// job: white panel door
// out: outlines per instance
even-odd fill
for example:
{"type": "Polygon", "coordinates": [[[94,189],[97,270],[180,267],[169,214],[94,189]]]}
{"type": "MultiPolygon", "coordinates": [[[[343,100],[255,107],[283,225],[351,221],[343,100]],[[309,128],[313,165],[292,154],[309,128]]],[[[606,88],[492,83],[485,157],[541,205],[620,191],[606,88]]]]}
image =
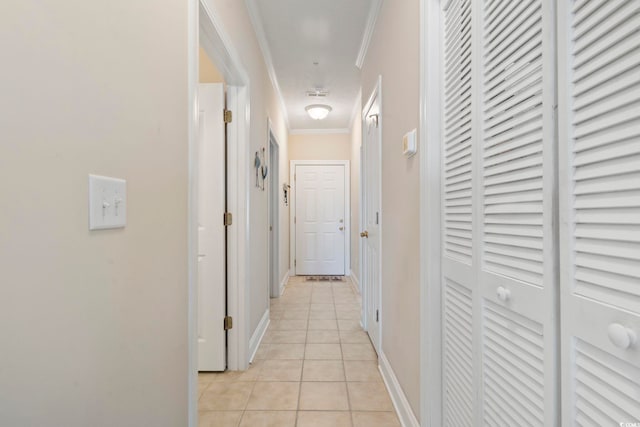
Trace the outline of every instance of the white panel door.
{"type": "Polygon", "coordinates": [[[296,246],[295,269],[297,275],[345,275],[346,236],[345,223],[345,165],[296,165],[295,176],[295,210],[296,246]]]}
{"type": "Polygon", "coordinates": [[[197,186],[198,210],[198,371],[224,371],[226,367],[226,333],[224,329],[224,318],[226,314],[226,256],[225,227],[223,221],[225,209],[225,132],[223,116],[224,104],[224,88],[222,84],[200,84],[199,89],[199,133],[197,186]]]}
{"type": "Polygon", "coordinates": [[[640,422],[640,264],[640,4],[637,0],[621,1],[567,1],[558,2],[559,59],[560,171],[562,268],[561,273],[563,426],[635,425],[640,422]]]}
{"type": "Polygon", "coordinates": [[[366,329],[377,352],[380,352],[381,336],[380,326],[381,306],[381,214],[381,123],[380,94],[376,91],[369,103],[365,107],[363,122],[363,157],[362,166],[363,181],[361,187],[363,192],[362,221],[362,269],[363,273],[362,284],[364,291],[364,305],[366,324],[366,329]]]}

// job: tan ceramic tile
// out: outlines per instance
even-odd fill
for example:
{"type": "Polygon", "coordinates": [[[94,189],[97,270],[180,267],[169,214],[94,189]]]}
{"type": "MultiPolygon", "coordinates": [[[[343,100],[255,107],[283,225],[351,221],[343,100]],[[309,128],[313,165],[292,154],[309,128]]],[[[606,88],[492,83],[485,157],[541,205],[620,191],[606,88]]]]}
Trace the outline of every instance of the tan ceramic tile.
{"type": "Polygon", "coordinates": [[[340,343],[340,339],[338,331],[334,330],[313,330],[307,332],[307,343],[331,343],[336,344],[340,343]]]}
{"type": "Polygon", "coordinates": [[[383,382],[349,382],[348,385],[350,405],[351,409],[355,411],[393,411],[393,405],[383,382]]]}
{"type": "Polygon", "coordinates": [[[347,411],[342,412],[320,411],[300,411],[298,414],[298,418],[297,427],[351,427],[351,413],[347,411]]]}
{"type": "Polygon", "coordinates": [[[239,423],[243,413],[242,411],[202,411],[197,415],[199,416],[198,425],[200,427],[236,427],[239,423]]]}
{"type": "Polygon", "coordinates": [[[209,385],[211,383],[209,382],[198,382],[198,399],[209,385]]]}
{"type": "Polygon", "coordinates": [[[256,381],[262,367],[263,360],[254,360],[249,366],[247,370],[243,371],[239,371],[239,375],[235,381],[256,381]]]}
{"type": "Polygon", "coordinates": [[[316,311],[326,311],[335,312],[335,308],[333,303],[312,303],[310,306],[310,310],[311,312],[316,311]]]}
{"type": "Polygon", "coordinates": [[[352,412],[353,422],[353,427],[401,427],[399,420],[394,412],[352,412]]]}
{"type": "Polygon", "coordinates": [[[274,330],[307,330],[307,319],[298,319],[294,320],[290,319],[283,319],[278,321],[275,327],[274,325],[274,330]]]}
{"type": "Polygon", "coordinates": [[[330,319],[309,319],[308,330],[337,330],[337,324],[336,320],[330,319]]]}
{"type": "Polygon", "coordinates": [[[269,351],[265,359],[304,359],[305,344],[269,344],[269,351]]]}
{"type": "Polygon", "coordinates": [[[199,382],[205,383],[220,382],[224,382],[235,381],[240,376],[241,372],[239,371],[225,371],[223,372],[199,373],[199,382]]]}
{"type": "Polygon", "coordinates": [[[300,394],[300,410],[331,410],[340,411],[349,409],[349,404],[347,396],[347,390],[344,382],[302,382],[300,394]]]}
{"type": "Polygon", "coordinates": [[[271,322],[275,321],[276,320],[282,319],[282,318],[284,314],[284,310],[270,310],[269,319],[270,317],[271,322]]]}
{"type": "Polygon", "coordinates": [[[342,331],[361,331],[362,329],[361,325],[359,320],[347,319],[339,319],[338,322],[339,330],[342,331]]]}
{"type": "Polygon", "coordinates": [[[296,423],[296,411],[246,411],[243,415],[240,427],[295,427],[296,423]]]}
{"type": "Polygon", "coordinates": [[[382,381],[382,378],[380,374],[377,361],[348,361],[344,360],[344,365],[346,380],[352,382],[373,382],[382,381]]]}
{"type": "Polygon", "coordinates": [[[351,311],[355,310],[358,311],[361,309],[360,305],[355,302],[336,302],[335,307],[336,311],[351,311]]]}
{"type": "Polygon", "coordinates": [[[340,331],[340,338],[342,343],[350,343],[367,344],[371,342],[367,333],[361,330],[357,331],[340,331]]]}
{"type": "Polygon", "coordinates": [[[254,360],[257,360],[266,359],[270,349],[270,344],[264,343],[262,343],[259,347],[254,357],[254,360]]]}
{"type": "Polygon", "coordinates": [[[282,319],[304,320],[308,319],[309,315],[309,310],[287,310],[283,312],[282,319]]]}
{"type": "Polygon", "coordinates": [[[208,388],[203,392],[198,405],[200,410],[244,410],[255,383],[251,382],[215,382],[210,384],[208,388]]]}
{"type": "Polygon", "coordinates": [[[305,350],[305,359],[326,360],[341,360],[342,356],[341,349],[339,344],[307,344],[305,350]]]}
{"type": "Polygon", "coordinates": [[[317,296],[313,295],[311,299],[311,303],[314,304],[333,304],[334,300],[332,295],[327,295],[317,296]]]}
{"type": "Polygon", "coordinates": [[[311,311],[310,314],[309,319],[336,319],[336,315],[335,311],[331,310],[332,311],[311,311]]]}
{"type": "Polygon", "coordinates": [[[351,344],[344,343],[342,346],[343,360],[377,360],[377,355],[371,344],[351,344]]]}
{"type": "Polygon", "coordinates": [[[300,381],[301,377],[303,362],[302,360],[265,360],[262,365],[262,367],[258,377],[258,381],[300,381]]]}
{"type": "Polygon", "coordinates": [[[275,330],[270,332],[263,339],[263,343],[276,343],[280,344],[285,343],[305,343],[306,337],[306,331],[300,330],[291,330],[293,331],[285,330],[275,330]]]}
{"type": "Polygon", "coordinates": [[[297,410],[300,382],[257,382],[252,392],[247,405],[247,410],[297,410]]]}
{"type": "Polygon", "coordinates": [[[305,381],[345,381],[345,376],[343,364],[342,360],[305,360],[304,364],[302,380],[305,381]]]}
{"type": "Polygon", "coordinates": [[[345,319],[360,320],[361,318],[361,312],[358,310],[348,310],[346,311],[337,311],[337,318],[340,319],[345,319]]]}

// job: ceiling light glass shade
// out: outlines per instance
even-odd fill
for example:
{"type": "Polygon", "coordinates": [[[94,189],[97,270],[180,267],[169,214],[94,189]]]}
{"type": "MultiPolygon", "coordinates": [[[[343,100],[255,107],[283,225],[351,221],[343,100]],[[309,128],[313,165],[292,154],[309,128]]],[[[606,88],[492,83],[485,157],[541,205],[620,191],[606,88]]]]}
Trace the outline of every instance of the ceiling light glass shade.
{"type": "Polygon", "coordinates": [[[314,104],[306,107],[305,109],[308,113],[311,118],[315,120],[321,120],[327,117],[327,116],[332,109],[330,106],[322,104],[314,104]]]}

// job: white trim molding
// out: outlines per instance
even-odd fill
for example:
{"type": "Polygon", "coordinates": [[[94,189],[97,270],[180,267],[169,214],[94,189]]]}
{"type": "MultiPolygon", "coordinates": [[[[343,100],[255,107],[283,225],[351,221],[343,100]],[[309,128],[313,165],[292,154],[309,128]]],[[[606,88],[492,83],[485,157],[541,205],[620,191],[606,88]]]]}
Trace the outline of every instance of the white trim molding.
{"type": "Polygon", "coordinates": [[[294,129],[290,130],[290,135],[296,135],[317,134],[349,134],[351,129],[345,129],[340,128],[338,129],[294,129]]]}
{"type": "Polygon", "coordinates": [[[286,270],[285,274],[280,283],[280,287],[279,292],[280,290],[280,296],[282,296],[285,287],[290,277],[290,270],[286,270]]]}
{"type": "Polygon", "coordinates": [[[267,309],[252,336],[249,342],[249,363],[252,363],[259,347],[266,333],[268,327],[270,323],[270,311],[271,310],[267,309]]]}
{"type": "Polygon", "coordinates": [[[354,271],[352,269],[350,272],[350,276],[354,291],[356,291],[359,296],[360,294],[360,283],[358,277],[354,271]]]}
{"type": "Polygon", "coordinates": [[[420,427],[420,424],[415,416],[409,403],[389,362],[383,352],[380,352],[379,357],[379,369],[386,387],[388,391],[397,414],[401,424],[404,427],[420,427]]]}
{"type": "Polygon", "coordinates": [[[420,0],[420,102],[419,125],[420,177],[420,367],[420,394],[421,398],[420,417],[423,427],[438,427],[442,425],[442,378],[441,315],[441,151],[442,113],[442,76],[443,72],[442,43],[442,13],[440,0],[420,0]]]}
{"type": "Polygon", "coordinates": [[[290,125],[287,108],[279,85],[272,58],[266,37],[265,31],[260,18],[258,9],[255,0],[245,0],[245,2],[253,28],[261,50],[266,68],[280,104],[286,126],[289,131],[290,129],[290,125]]]}
{"type": "Polygon", "coordinates": [[[372,0],[371,6],[368,17],[365,29],[355,64],[358,69],[362,68],[370,43],[382,5],[382,0],[372,0]]]}

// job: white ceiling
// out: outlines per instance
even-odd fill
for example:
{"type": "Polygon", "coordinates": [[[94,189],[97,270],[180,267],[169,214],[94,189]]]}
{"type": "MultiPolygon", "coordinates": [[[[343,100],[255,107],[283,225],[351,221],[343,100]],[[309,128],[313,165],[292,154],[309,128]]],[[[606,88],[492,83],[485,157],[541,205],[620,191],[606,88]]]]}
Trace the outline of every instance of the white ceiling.
{"type": "Polygon", "coordinates": [[[267,64],[284,101],[291,132],[313,129],[332,130],[348,128],[360,87],[360,71],[356,65],[361,49],[366,48],[378,5],[378,0],[247,0],[256,32],[260,40],[267,64]],[[332,106],[332,111],[326,119],[318,121],[310,119],[305,110],[306,106],[315,102],[332,106]],[[310,98],[305,93],[315,88],[322,88],[330,92],[328,97],[316,99],[310,98]]]}

